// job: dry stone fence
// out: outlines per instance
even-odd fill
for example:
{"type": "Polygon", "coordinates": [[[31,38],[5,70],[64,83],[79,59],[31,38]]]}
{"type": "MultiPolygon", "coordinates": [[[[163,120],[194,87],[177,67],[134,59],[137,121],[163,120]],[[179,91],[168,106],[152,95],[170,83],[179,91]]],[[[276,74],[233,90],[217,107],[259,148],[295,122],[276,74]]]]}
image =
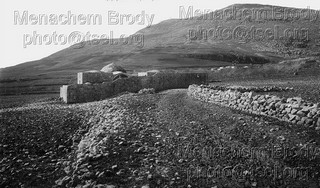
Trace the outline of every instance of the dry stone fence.
{"type": "Polygon", "coordinates": [[[196,99],[228,107],[253,114],[266,116],[274,118],[294,124],[302,125],[315,128],[316,130],[320,130],[320,105],[317,103],[313,103],[307,102],[303,100],[299,97],[287,98],[281,98],[277,96],[269,95],[262,95],[254,94],[254,92],[233,88],[214,87],[205,85],[190,85],[188,89],[188,94],[196,99]]]}

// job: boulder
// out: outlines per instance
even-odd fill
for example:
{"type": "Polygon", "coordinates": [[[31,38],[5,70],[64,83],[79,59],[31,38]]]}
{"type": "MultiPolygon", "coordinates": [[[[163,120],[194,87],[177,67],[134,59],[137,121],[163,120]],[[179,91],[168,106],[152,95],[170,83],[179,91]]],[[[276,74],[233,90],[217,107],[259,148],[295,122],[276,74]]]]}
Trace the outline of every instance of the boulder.
{"type": "Polygon", "coordinates": [[[304,116],[306,116],[305,112],[304,112],[300,110],[296,113],[296,114],[303,117],[304,116]]]}
{"type": "Polygon", "coordinates": [[[296,115],[289,114],[288,117],[289,115],[289,121],[291,121],[295,120],[296,116],[296,115]]]}
{"type": "Polygon", "coordinates": [[[290,105],[293,109],[297,109],[300,108],[300,105],[298,104],[292,104],[290,105]]]}
{"type": "Polygon", "coordinates": [[[285,111],[288,113],[290,113],[292,109],[289,107],[290,108],[286,108],[285,111]]]}
{"type": "Polygon", "coordinates": [[[287,98],[286,102],[289,103],[290,103],[294,100],[291,98],[287,98]]]}
{"type": "Polygon", "coordinates": [[[306,123],[304,122],[309,118],[305,117],[302,117],[301,119],[302,123],[306,123]]]}
{"type": "Polygon", "coordinates": [[[311,108],[306,106],[305,106],[300,110],[306,114],[308,114],[311,108]]]}
{"type": "Polygon", "coordinates": [[[271,99],[276,102],[281,101],[281,98],[277,96],[272,96],[271,99]]]}
{"type": "Polygon", "coordinates": [[[296,109],[292,109],[291,114],[295,114],[294,115],[298,112],[297,111],[296,109]]]}
{"type": "Polygon", "coordinates": [[[300,97],[295,97],[291,99],[295,100],[297,103],[301,103],[302,102],[302,98],[300,97]]]}

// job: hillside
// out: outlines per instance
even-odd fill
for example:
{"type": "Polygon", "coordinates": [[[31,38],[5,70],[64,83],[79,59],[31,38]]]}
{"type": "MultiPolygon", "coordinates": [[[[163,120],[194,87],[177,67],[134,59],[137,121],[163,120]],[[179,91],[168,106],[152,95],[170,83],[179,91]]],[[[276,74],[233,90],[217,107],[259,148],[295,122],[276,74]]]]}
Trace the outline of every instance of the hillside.
{"type": "MultiPolygon", "coordinates": [[[[281,19],[267,18],[258,20],[245,18],[239,14],[234,16],[236,18],[211,19],[212,14],[190,19],[170,19],[139,31],[133,36],[144,36],[131,44],[123,45],[113,45],[107,44],[103,41],[90,41],[84,44],[72,46],[39,60],[20,64],[16,66],[0,69],[0,94],[33,93],[43,93],[58,92],[60,85],[74,82],[76,72],[95,69],[101,69],[104,65],[114,62],[122,66],[129,71],[136,71],[148,69],[190,69],[201,68],[208,69],[221,66],[275,63],[285,60],[313,56],[319,56],[319,28],[320,24],[316,21],[307,21],[303,19],[281,19]],[[262,39],[247,32],[253,27],[264,32],[275,30],[280,35],[272,39],[266,37],[262,39]],[[299,34],[292,39],[284,36],[285,31],[293,31],[299,34]],[[209,35],[207,41],[202,37],[206,34],[197,31],[207,31],[209,35]],[[210,36],[210,31],[216,31],[217,38],[210,36]]],[[[268,5],[246,4],[235,4],[217,12],[236,7],[239,13],[243,10],[254,9],[272,10],[272,6],[268,5]]],[[[300,11],[300,9],[286,9],[300,11]]],[[[253,33],[258,34],[255,30],[253,33]]]]}

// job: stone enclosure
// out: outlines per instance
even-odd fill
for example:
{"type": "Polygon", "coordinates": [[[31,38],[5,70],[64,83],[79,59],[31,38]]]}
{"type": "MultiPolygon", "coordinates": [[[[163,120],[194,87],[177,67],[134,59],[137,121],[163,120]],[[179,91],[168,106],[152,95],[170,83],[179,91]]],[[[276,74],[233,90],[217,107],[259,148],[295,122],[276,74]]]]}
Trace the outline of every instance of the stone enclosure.
{"type": "Polygon", "coordinates": [[[294,124],[307,126],[320,130],[320,105],[317,103],[313,103],[307,102],[303,100],[299,97],[289,98],[281,98],[276,96],[268,95],[261,95],[255,94],[251,91],[240,90],[227,88],[206,86],[207,85],[190,85],[188,89],[188,95],[196,99],[203,101],[217,104],[222,106],[231,107],[231,108],[253,114],[266,116],[294,124]]]}
{"type": "Polygon", "coordinates": [[[112,80],[113,76],[112,73],[107,73],[99,71],[90,71],[88,72],[84,72],[78,73],[78,79],[77,84],[69,85],[63,85],[60,89],[60,96],[64,102],[69,103],[89,102],[94,101],[105,99],[112,96],[116,95],[122,92],[137,92],[144,88],[152,88],[156,91],[160,91],[168,89],[183,88],[188,88],[189,85],[194,84],[206,84],[208,77],[207,73],[177,73],[159,72],[149,73],[145,75],[141,76],[130,76],[127,78],[112,80]]]}

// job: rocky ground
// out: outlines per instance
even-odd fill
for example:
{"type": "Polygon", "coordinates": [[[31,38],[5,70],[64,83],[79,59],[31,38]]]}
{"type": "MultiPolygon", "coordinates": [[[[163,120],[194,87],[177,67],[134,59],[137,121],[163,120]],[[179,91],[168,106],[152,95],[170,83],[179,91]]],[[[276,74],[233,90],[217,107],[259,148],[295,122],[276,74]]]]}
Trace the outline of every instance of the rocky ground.
{"type": "Polygon", "coordinates": [[[223,107],[194,100],[188,96],[186,90],[169,90],[155,94],[125,94],[111,99],[89,103],[70,105],[61,104],[57,102],[51,103],[42,103],[20,107],[1,109],[0,114],[1,123],[0,142],[0,187],[133,187],[283,187],[318,187],[320,166],[319,132],[302,127],[292,126],[282,122],[257,116],[248,115],[223,107]]]}

